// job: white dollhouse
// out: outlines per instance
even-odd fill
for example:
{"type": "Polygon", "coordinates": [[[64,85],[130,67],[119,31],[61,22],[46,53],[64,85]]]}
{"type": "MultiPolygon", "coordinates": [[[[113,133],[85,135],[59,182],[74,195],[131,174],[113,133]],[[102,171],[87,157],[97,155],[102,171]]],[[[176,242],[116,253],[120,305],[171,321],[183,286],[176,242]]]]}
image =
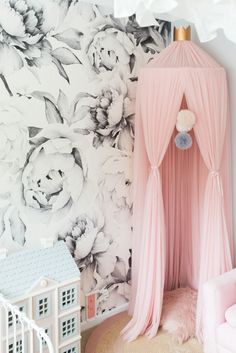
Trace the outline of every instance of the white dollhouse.
{"type": "MultiPolygon", "coordinates": [[[[20,311],[24,312],[27,317],[35,321],[38,326],[43,328],[52,341],[55,353],[80,353],[80,307],[79,303],[80,289],[80,273],[73,259],[64,242],[57,242],[53,247],[43,248],[36,250],[18,252],[0,260],[0,292],[5,298],[18,307],[20,311]]],[[[8,326],[3,321],[4,313],[0,311],[0,337],[2,337],[0,344],[0,352],[5,353],[25,353],[32,352],[37,353],[41,351],[37,337],[28,337],[33,332],[28,332],[23,348],[21,337],[22,333],[19,321],[13,326],[13,316],[9,311],[8,316],[8,326]],[[6,347],[6,338],[8,341],[8,352],[2,347],[6,347]],[[16,337],[14,344],[14,336],[16,337]]],[[[43,344],[43,352],[47,353],[47,346],[43,344]]]]}

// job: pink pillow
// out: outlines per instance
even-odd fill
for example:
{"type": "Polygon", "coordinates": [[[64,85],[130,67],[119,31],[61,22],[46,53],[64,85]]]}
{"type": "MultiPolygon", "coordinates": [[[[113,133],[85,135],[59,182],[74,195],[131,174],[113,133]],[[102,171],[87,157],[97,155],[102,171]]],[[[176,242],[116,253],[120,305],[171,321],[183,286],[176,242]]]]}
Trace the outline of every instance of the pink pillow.
{"type": "Polygon", "coordinates": [[[190,338],[195,336],[195,326],[196,312],[197,296],[197,292],[189,288],[180,288],[175,290],[169,291],[164,293],[163,309],[162,310],[161,325],[163,329],[169,332],[178,343],[182,343],[190,338]]]}
{"type": "Polygon", "coordinates": [[[233,305],[226,310],[225,314],[225,318],[228,324],[233,327],[236,327],[236,304],[233,305]]]}

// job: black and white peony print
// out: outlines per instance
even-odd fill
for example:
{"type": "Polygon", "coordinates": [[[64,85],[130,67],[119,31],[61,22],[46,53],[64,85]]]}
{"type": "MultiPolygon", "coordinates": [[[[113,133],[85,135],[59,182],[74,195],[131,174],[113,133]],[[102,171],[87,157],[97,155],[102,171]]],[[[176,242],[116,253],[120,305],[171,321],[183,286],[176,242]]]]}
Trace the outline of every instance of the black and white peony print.
{"type": "Polygon", "coordinates": [[[97,294],[97,314],[101,314],[127,302],[129,298],[131,276],[132,200],[132,157],[134,137],[134,113],[135,93],[139,68],[147,63],[167,45],[170,29],[169,23],[160,20],[157,27],[139,28],[134,17],[119,20],[105,14],[104,9],[75,0],[1,0],[0,5],[0,245],[13,251],[40,246],[41,237],[65,241],[81,273],[82,281],[82,298],[92,292],[97,294]]]}

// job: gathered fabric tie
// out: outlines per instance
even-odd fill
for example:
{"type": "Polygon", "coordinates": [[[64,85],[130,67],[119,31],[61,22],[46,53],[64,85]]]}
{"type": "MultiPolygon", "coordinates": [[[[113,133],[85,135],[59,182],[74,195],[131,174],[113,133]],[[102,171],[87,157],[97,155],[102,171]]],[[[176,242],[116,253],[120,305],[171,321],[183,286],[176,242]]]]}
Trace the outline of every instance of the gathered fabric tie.
{"type": "Polygon", "coordinates": [[[223,189],[222,184],[220,178],[220,174],[218,170],[212,170],[209,172],[209,176],[214,177],[218,178],[217,179],[218,187],[221,194],[223,197],[223,189]]]}
{"type": "Polygon", "coordinates": [[[157,173],[158,167],[157,165],[156,165],[151,165],[150,168],[151,171],[155,173],[156,171],[157,173]]]}
{"type": "Polygon", "coordinates": [[[211,170],[209,174],[212,176],[219,176],[219,171],[217,170],[211,170]]]}

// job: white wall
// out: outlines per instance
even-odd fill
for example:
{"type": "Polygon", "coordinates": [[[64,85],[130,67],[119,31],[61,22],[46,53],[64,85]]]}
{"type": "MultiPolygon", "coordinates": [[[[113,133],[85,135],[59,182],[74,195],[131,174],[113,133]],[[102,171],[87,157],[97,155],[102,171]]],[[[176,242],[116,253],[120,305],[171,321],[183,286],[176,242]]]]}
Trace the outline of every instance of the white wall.
{"type": "MultiPolygon", "coordinates": [[[[226,68],[228,74],[229,88],[231,109],[232,129],[232,158],[233,180],[233,210],[234,232],[235,254],[236,252],[236,152],[235,154],[236,148],[236,45],[228,40],[220,30],[220,32],[217,38],[209,42],[204,43],[200,43],[195,30],[192,25],[192,40],[200,46],[217,60],[220,64],[226,68]]],[[[185,21],[178,21],[172,24],[175,26],[188,25],[185,21]]]]}

